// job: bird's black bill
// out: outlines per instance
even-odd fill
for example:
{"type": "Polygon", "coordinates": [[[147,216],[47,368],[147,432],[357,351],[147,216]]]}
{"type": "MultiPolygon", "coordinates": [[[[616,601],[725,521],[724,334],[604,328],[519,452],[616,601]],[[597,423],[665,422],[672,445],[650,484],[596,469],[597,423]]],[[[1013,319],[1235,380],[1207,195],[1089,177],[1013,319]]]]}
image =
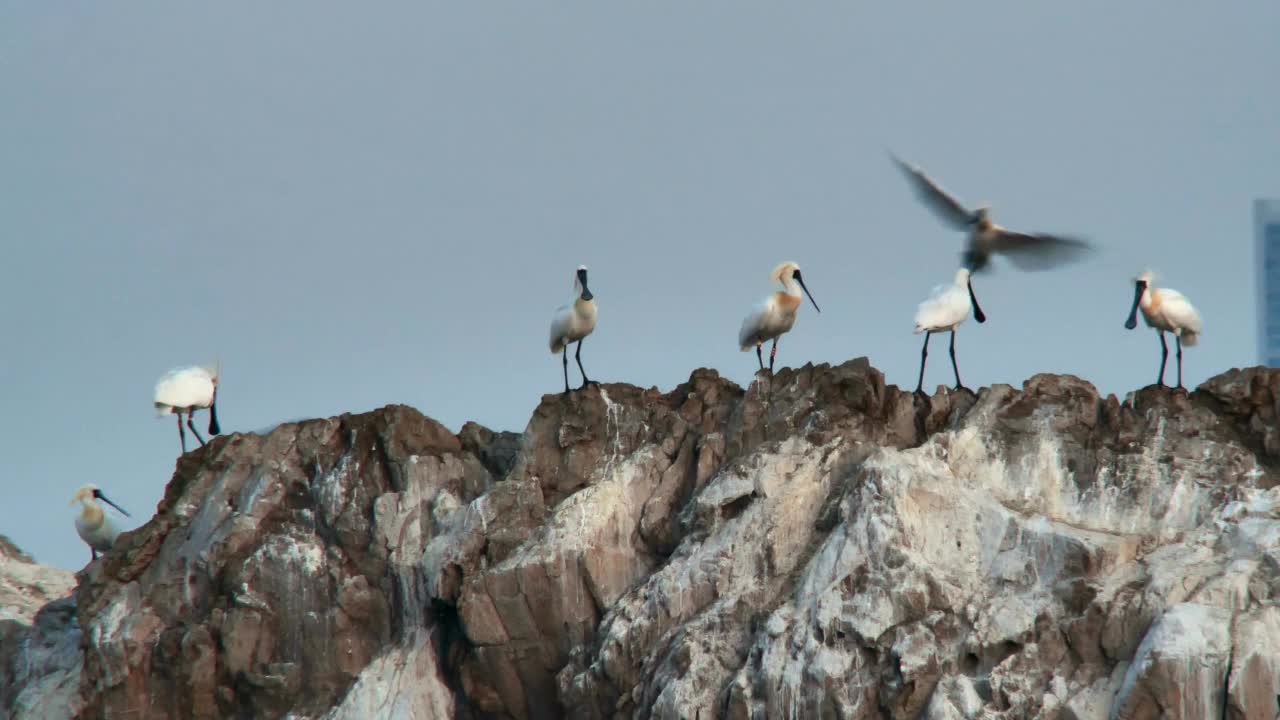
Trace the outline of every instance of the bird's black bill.
{"type": "Polygon", "coordinates": [[[580,296],[582,300],[589,301],[593,299],[593,295],[588,288],[587,271],[581,268],[577,273],[578,280],[582,288],[582,291],[580,296]]]}
{"type": "Polygon", "coordinates": [[[214,397],[209,409],[210,415],[208,431],[210,435],[218,435],[220,432],[220,426],[217,419],[216,410],[216,390],[214,397]]]}
{"type": "Polygon", "coordinates": [[[798,269],[793,275],[794,279],[798,282],[805,293],[806,294],[817,311],[821,312],[819,307],[804,282],[798,269]]]}
{"type": "Polygon", "coordinates": [[[94,489],[94,497],[106,503],[127,517],[130,517],[130,514],[105,496],[100,490],[94,489]]]}
{"type": "Polygon", "coordinates": [[[984,323],[986,319],[985,313],[982,310],[977,300],[973,290],[971,281],[969,281],[967,285],[970,298],[974,313],[975,320],[979,323],[984,323]]]}
{"type": "Polygon", "coordinates": [[[1146,288],[1146,284],[1142,282],[1137,282],[1135,289],[1135,294],[1131,311],[1128,318],[1125,323],[1125,328],[1131,330],[1136,328],[1137,324],[1137,314],[1141,298],[1146,288]]]}

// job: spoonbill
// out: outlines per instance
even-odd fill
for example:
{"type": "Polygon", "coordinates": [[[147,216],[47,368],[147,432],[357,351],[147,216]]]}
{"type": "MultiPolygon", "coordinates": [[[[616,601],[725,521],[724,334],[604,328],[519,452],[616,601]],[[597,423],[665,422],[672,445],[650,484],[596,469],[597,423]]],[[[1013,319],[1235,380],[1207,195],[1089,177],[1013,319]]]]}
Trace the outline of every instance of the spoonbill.
{"type": "Polygon", "coordinates": [[[946,224],[958,230],[968,229],[970,233],[966,250],[962,255],[966,267],[975,272],[986,268],[993,253],[1004,254],[1020,270],[1042,270],[1079,259],[1090,250],[1089,244],[1079,239],[1040,233],[1026,233],[1011,231],[991,221],[988,207],[984,205],[971,211],[917,167],[906,162],[891,154],[892,158],[912,184],[920,200],[927,206],[946,224]]]}
{"type": "Polygon", "coordinates": [[[596,382],[588,379],[582,365],[580,356],[583,339],[594,331],[597,318],[597,308],[593,295],[588,288],[588,268],[584,265],[580,265],[576,272],[574,283],[574,294],[571,304],[558,307],[555,312],[550,327],[550,350],[552,354],[561,353],[564,373],[565,393],[570,392],[567,367],[567,348],[569,344],[576,342],[575,358],[583,379],[582,389],[596,382]]]}
{"type": "Polygon", "coordinates": [[[955,349],[956,328],[968,317],[971,305],[976,322],[984,323],[986,318],[972,289],[970,272],[966,267],[956,271],[953,284],[935,287],[929,298],[919,305],[915,318],[915,333],[926,332],[922,350],[920,371],[916,393],[923,393],[922,388],[930,336],[936,332],[951,332],[950,355],[956,379],[956,390],[963,389],[956,362],[955,349]]]}
{"type": "Polygon", "coordinates": [[[1178,376],[1177,388],[1183,388],[1182,371],[1182,345],[1195,346],[1202,328],[1202,321],[1194,306],[1178,291],[1166,288],[1152,288],[1153,274],[1145,271],[1135,278],[1135,294],[1132,309],[1125,323],[1126,329],[1134,329],[1137,324],[1136,316],[1140,307],[1147,326],[1156,330],[1160,337],[1162,357],[1157,384],[1164,387],[1163,378],[1167,362],[1168,350],[1164,334],[1167,330],[1175,335],[1178,376]]]}
{"type": "Polygon", "coordinates": [[[94,485],[89,484],[80,488],[73,496],[70,504],[80,503],[81,509],[75,521],[75,525],[78,535],[91,547],[91,561],[96,560],[98,552],[105,552],[112,547],[121,530],[105,513],[104,508],[96,501],[101,500],[129,518],[129,514],[109,499],[94,485]]]}
{"type": "Polygon", "coordinates": [[[183,413],[187,415],[187,425],[202,446],[206,444],[194,426],[192,416],[195,410],[207,408],[209,412],[208,432],[212,436],[220,433],[216,412],[216,395],[220,371],[220,367],[191,366],[172,370],[161,377],[155,388],[154,403],[158,416],[176,413],[182,451],[186,453],[183,413]]]}
{"type": "Polygon", "coordinates": [[[770,275],[771,282],[780,283],[783,289],[775,292],[756,305],[743,321],[739,335],[740,350],[745,352],[755,346],[760,369],[764,369],[761,347],[765,341],[772,340],[769,369],[773,371],[776,354],[778,338],[794,326],[797,311],[802,302],[802,289],[818,312],[820,310],[804,282],[798,264],[788,261],[777,266],[770,275]]]}

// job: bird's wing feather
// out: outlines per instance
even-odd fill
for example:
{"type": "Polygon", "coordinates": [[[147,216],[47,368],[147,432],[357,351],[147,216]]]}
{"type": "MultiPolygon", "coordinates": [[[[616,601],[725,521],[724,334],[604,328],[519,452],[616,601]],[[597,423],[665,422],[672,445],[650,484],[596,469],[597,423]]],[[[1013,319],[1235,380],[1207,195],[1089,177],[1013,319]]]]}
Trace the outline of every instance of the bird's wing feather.
{"type": "Polygon", "coordinates": [[[991,244],[991,250],[1006,255],[1014,265],[1020,269],[1032,271],[1049,269],[1066,263],[1083,259],[1092,249],[1088,242],[1080,239],[1046,234],[1031,234],[1012,231],[1001,228],[996,231],[991,244]]]}
{"type": "Polygon", "coordinates": [[[549,348],[551,353],[560,353],[565,344],[572,327],[571,309],[568,305],[557,307],[550,328],[549,348]]]}
{"type": "Polygon", "coordinates": [[[1162,288],[1159,291],[1161,295],[1161,309],[1166,318],[1174,325],[1194,333],[1200,333],[1202,329],[1202,321],[1195,307],[1179,291],[1162,288]]]}
{"type": "Polygon", "coordinates": [[[966,291],[953,285],[943,285],[935,288],[928,299],[919,304],[915,318],[916,332],[952,327],[965,319],[969,311],[969,299],[966,291]]]}
{"type": "Polygon", "coordinates": [[[165,374],[158,382],[155,389],[154,402],[174,408],[208,407],[212,400],[214,386],[210,370],[203,367],[187,367],[173,370],[165,374]]]}
{"type": "Polygon", "coordinates": [[[739,332],[739,344],[742,351],[750,350],[761,340],[760,333],[767,321],[771,308],[770,301],[766,300],[756,304],[744,319],[739,332]]]}
{"type": "Polygon", "coordinates": [[[919,168],[891,155],[893,160],[912,184],[920,200],[926,204],[941,220],[957,229],[964,229],[973,220],[973,212],[969,210],[957,199],[945,191],[919,168]]]}

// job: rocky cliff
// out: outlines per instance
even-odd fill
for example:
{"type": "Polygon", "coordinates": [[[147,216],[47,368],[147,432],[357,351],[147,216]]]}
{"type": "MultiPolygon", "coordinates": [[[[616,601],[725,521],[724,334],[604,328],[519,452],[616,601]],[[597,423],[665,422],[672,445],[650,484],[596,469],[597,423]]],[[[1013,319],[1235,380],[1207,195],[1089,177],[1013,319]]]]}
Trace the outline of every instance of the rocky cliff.
{"type": "Polygon", "coordinates": [[[614,718],[1275,718],[1280,688],[1280,371],[1231,370],[1188,394],[1148,387],[1121,401],[1072,376],[1034,376],[1023,385],[919,397],[884,384],[883,375],[863,360],[762,374],[745,390],[705,369],[668,394],[615,383],[542,399],[522,436],[467,424],[457,435],[407,406],[284,425],[265,435],[230,434],[182,458],[153,519],[79,574],[74,596],[17,618],[0,660],[0,715],[49,718],[49,707],[82,718],[614,718]]]}

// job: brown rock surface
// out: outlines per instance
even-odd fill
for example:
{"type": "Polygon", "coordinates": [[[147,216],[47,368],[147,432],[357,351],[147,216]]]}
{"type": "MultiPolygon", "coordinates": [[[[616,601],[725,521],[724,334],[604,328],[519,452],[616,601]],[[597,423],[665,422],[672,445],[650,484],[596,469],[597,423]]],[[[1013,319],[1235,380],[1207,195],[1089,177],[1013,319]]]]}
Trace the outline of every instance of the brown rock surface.
{"type": "MultiPolygon", "coordinates": [[[[746,391],[706,369],[669,393],[613,384],[544,397],[521,436],[468,424],[456,435],[407,407],[283,425],[264,436],[231,434],[183,457],[154,518],[81,574],[74,602],[51,603],[25,632],[39,639],[0,656],[0,668],[26,667],[24,682],[83,717],[510,717],[762,717],[944,718],[1261,717],[1276,711],[1280,583],[1280,371],[1231,370],[1188,394],[1147,387],[1120,401],[1071,376],[1038,375],[1023,384],[920,398],[899,390],[861,360],[760,374],[746,391]],[[1191,636],[1204,653],[1190,659],[1191,636]]],[[[0,713],[17,706],[6,691],[0,713]]]]}

